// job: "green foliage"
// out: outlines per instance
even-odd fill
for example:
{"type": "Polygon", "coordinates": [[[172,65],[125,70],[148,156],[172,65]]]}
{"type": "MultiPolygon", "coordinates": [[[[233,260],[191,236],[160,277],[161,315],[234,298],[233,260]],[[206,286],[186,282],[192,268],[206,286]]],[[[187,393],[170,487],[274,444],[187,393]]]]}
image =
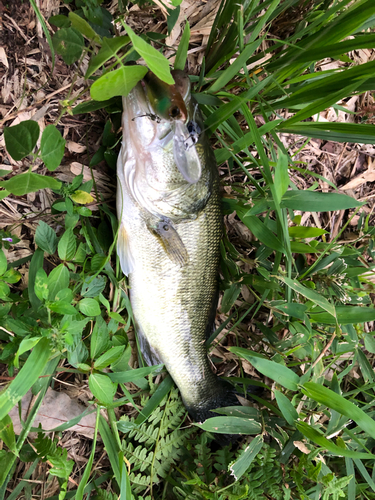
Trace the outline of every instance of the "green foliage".
{"type": "Polygon", "coordinates": [[[52,467],[49,471],[50,474],[58,478],[61,490],[59,496],[59,500],[64,500],[67,490],[68,480],[73,468],[74,462],[67,459],[67,450],[57,446],[58,438],[53,441],[39,432],[37,438],[34,443],[39,458],[43,461],[48,461],[52,467]]]}
{"type": "Polygon", "coordinates": [[[152,413],[144,423],[137,425],[134,419],[127,417],[122,417],[118,423],[118,427],[123,430],[128,429],[129,431],[122,442],[122,451],[132,467],[132,471],[129,476],[134,493],[139,493],[147,488],[151,488],[156,485],[170,473],[172,468],[182,455],[185,444],[192,433],[192,429],[179,430],[187,412],[180,400],[177,389],[173,389],[168,396],[152,413]]]}
{"type": "MultiPolygon", "coordinates": [[[[375,48],[373,0],[302,2],[298,0],[222,1],[215,18],[199,76],[191,76],[192,87],[205,117],[205,128],[214,134],[216,160],[226,173],[221,179],[228,197],[223,198],[223,211],[240,225],[242,235],[221,242],[221,313],[230,315],[206,344],[232,336],[229,349],[242,369],[264,375],[264,394],[255,396],[251,406],[226,408],[200,426],[187,427],[185,410],[169,376],[156,385],[152,377],[162,366],[130,369],[131,346],[127,335],[133,319],[126,287],[113,253],[118,221],[101,199],[93,179],[85,183],[81,174],[70,183],[58,182],[53,173],[62,161],[66,142],[55,125],[48,125],[40,136],[39,124],[31,119],[3,129],[7,153],[20,164],[21,171],[2,170],[0,200],[10,195],[21,196],[49,187],[56,196],[51,213],[38,223],[34,240],[37,250],[24,261],[7,262],[6,253],[0,248],[0,361],[7,364],[11,381],[0,397],[0,436],[5,445],[0,454],[0,482],[5,492],[16,456],[27,457],[23,444],[36,413],[31,415],[18,439],[6,414],[30,389],[43,398],[42,384],[52,361],[64,360],[64,367],[87,380],[95,403],[107,410],[108,421],[98,415],[92,450],[75,496],[79,500],[87,494],[101,500],[128,498],[228,499],[289,498],[335,500],[341,498],[374,498],[373,465],[374,406],[373,375],[374,333],[363,324],[375,320],[373,275],[375,254],[375,233],[371,217],[353,197],[337,193],[334,184],[298,161],[280,140],[280,132],[348,143],[374,144],[374,126],[357,115],[354,124],[311,120],[329,107],[344,109],[348,98],[374,89],[374,61],[357,65],[349,56],[353,50],[375,48]],[[345,211],[345,224],[331,241],[328,230],[303,224],[300,212],[333,212],[345,211]],[[92,477],[97,431],[102,438],[111,467],[107,485],[118,483],[108,492],[92,477]],[[214,434],[239,434],[239,448],[226,446],[215,451],[214,434]],[[125,415],[117,422],[113,407],[126,404],[142,411],[133,419],[125,415]],[[335,70],[317,71],[316,63],[325,57],[346,62],[335,70]],[[18,286],[22,276],[17,267],[29,264],[28,289],[18,286]],[[343,235],[358,214],[355,239],[345,241],[343,235]],[[273,35],[286,19],[289,29],[285,35],[273,35]],[[291,16],[303,8],[304,18],[291,24],[291,16]],[[305,178],[308,189],[295,182],[295,174],[305,178]],[[334,191],[320,193],[320,180],[334,191]],[[99,205],[99,215],[89,208],[92,202],[99,205]],[[36,172],[42,162],[49,172],[36,172]]],[[[49,21],[58,28],[52,38],[35,2],[31,1],[54,56],[56,51],[78,76],[82,76],[79,61],[89,58],[85,76],[93,101],[78,104],[70,91],[61,103],[61,116],[105,109],[111,114],[90,168],[105,160],[111,169],[115,169],[121,106],[119,96],[126,95],[150,68],[164,81],[172,83],[168,60],[162,54],[164,36],[159,33],[136,33],[124,23],[125,1],[116,20],[100,0],[74,0],[68,16],[60,14],[49,21]],[[112,20],[122,25],[127,34],[115,38],[112,20]],[[127,65],[140,59],[147,65],[127,65]]],[[[66,452],[39,432],[34,460],[48,461],[61,486],[60,499],[65,496],[73,465],[66,452]]],[[[191,28],[187,22],[175,57],[175,69],[185,68],[191,28]]],[[[10,231],[0,230],[0,244],[6,251],[18,240],[10,231]]],[[[171,30],[178,17],[180,0],[175,0],[163,31],[171,30]]],[[[241,395],[248,383],[247,377],[231,377],[241,395]]],[[[30,498],[26,475],[23,487],[30,498]]]]}

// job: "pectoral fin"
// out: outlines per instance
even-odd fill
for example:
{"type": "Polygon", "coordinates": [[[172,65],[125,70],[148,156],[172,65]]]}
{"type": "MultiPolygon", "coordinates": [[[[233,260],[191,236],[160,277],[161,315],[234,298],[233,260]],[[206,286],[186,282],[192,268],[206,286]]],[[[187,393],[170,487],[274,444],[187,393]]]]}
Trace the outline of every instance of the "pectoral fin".
{"type": "Polygon", "coordinates": [[[189,257],[186,249],[179,235],[174,227],[170,221],[166,221],[160,220],[156,224],[148,226],[148,229],[157,237],[164,249],[170,260],[181,267],[185,265],[189,261],[189,257]]]}
{"type": "Polygon", "coordinates": [[[125,227],[121,223],[119,230],[118,238],[117,243],[117,253],[119,257],[120,261],[121,268],[124,274],[127,276],[133,271],[134,267],[134,261],[131,254],[129,244],[128,235],[125,227]]]}

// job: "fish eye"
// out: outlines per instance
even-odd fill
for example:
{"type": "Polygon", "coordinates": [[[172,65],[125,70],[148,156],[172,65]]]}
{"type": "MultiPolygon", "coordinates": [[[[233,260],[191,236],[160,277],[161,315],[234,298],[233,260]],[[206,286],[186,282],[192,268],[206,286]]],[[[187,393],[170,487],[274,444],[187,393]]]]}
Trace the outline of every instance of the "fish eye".
{"type": "Polygon", "coordinates": [[[164,226],[163,224],[163,229],[164,231],[168,231],[169,230],[169,226],[165,224],[164,226]]]}
{"type": "Polygon", "coordinates": [[[180,111],[179,107],[175,106],[173,106],[170,110],[170,117],[172,118],[176,118],[180,115],[180,111]]]}

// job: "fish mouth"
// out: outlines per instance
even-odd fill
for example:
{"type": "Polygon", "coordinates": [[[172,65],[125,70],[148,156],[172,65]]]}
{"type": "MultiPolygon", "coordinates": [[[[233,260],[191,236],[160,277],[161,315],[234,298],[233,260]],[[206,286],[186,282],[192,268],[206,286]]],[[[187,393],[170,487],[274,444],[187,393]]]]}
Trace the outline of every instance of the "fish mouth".
{"type": "Polygon", "coordinates": [[[194,121],[195,112],[194,110],[192,121],[189,121],[192,108],[190,101],[190,81],[188,76],[181,71],[171,71],[175,82],[172,86],[160,80],[153,72],[149,71],[145,76],[133,89],[124,100],[124,113],[127,117],[127,123],[124,127],[125,137],[131,137],[131,141],[135,150],[141,155],[143,154],[142,148],[160,148],[164,150],[172,151],[177,168],[185,180],[190,184],[195,184],[201,178],[202,166],[195,146],[199,139],[200,129],[194,121]]]}

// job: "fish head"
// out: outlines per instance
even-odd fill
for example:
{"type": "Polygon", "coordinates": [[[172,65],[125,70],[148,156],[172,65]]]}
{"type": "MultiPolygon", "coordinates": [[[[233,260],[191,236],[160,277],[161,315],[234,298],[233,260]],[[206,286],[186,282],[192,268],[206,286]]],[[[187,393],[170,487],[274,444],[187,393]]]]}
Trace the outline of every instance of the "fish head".
{"type": "Polygon", "coordinates": [[[138,202],[150,212],[161,214],[174,218],[185,218],[189,211],[199,211],[209,197],[215,163],[212,157],[207,139],[204,140],[203,123],[198,107],[191,96],[190,78],[183,71],[173,70],[172,74],[174,81],[173,85],[166,84],[151,72],[147,73],[142,81],[137,84],[128,95],[123,98],[123,135],[122,148],[118,162],[119,179],[126,183],[128,190],[138,202]],[[189,204],[180,196],[188,192],[189,204]]]}

